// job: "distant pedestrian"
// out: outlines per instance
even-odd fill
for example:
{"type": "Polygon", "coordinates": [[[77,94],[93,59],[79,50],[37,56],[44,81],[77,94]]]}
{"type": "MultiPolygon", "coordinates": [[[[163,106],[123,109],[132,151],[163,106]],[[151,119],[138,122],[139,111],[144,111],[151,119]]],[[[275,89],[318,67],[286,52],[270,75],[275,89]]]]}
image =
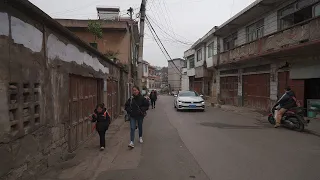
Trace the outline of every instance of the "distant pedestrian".
{"type": "Polygon", "coordinates": [[[130,117],[130,142],[128,146],[132,148],[134,148],[135,131],[136,127],[136,123],[138,123],[139,135],[139,142],[143,144],[142,133],[143,133],[142,128],[143,120],[146,115],[146,113],[149,108],[149,102],[145,97],[141,95],[140,90],[138,87],[134,86],[132,89],[133,93],[132,97],[128,99],[125,105],[125,109],[130,117]]]}
{"type": "Polygon", "coordinates": [[[96,123],[96,131],[98,132],[100,139],[100,150],[104,150],[105,148],[105,136],[106,132],[108,129],[110,124],[110,120],[111,120],[110,116],[106,109],[104,104],[102,103],[103,104],[98,104],[95,109],[93,115],[89,117],[91,121],[96,123]]]}
{"type": "Polygon", "coordinates": [[[157,92],[154,90],[152,90],[150,94],[150,97],[152,109],[156,108],[155,107],[155,106],[157,99],[157,92]]]}

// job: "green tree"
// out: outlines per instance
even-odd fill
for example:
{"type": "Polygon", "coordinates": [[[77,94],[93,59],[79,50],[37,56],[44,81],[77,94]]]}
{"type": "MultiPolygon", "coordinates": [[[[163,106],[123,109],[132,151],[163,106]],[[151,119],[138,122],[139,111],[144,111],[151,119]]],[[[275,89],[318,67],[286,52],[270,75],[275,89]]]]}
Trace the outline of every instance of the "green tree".
{"type": "Polygon", "coordinates": [[[118,51],[107,50],[105,54],[104,55],[108,58],[113,60],[117,58],[117,56],[121,53],[118,51]]]}
{"type": "Polygon", "coordinates": [[[94,38],[94,42],[95,44],[97,39],[101,39],[103,34],[101,26],[101,22],[99,22],[95,20],[91,20],[90,22],[89,20],[88,27],[89,32],[90,32],[94,35],[95,39],[94,38]]]}

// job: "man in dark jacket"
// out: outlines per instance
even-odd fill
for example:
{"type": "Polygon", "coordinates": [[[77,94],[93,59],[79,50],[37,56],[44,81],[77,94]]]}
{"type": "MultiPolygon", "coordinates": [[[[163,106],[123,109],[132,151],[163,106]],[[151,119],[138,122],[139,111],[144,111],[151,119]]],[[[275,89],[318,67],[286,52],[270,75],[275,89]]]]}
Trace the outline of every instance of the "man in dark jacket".
{"type": "Polygon", "coordinates": [[[134,138],[136,126],[136,122],[138,123],[139,135],[139,139],[140,143],[143,143],[142,134],[142,126],[143,120],[146,115],[146,113],[149,108],[149,103],[147,99],[143,96],[142,96],[138,87],[133,87],[133,94],[131,98],[127,100],[126,104],[125,105],[125,109],[130,117],[130,140],[131,140],[128,146],[132,148],[134,148],[134,138]]]}
{"type": "Polygon", "coordinates": [[[152,90],[149,97],[151,101],[152,110],[153,109],[155,108],[155,104],[157,99],[157,94],[155,90],[152,90]]]}
{"type": "Polygon", "coordinates": [[[292,88],[289,87],[285,88],[285,92],[282,97],[278,100],[277,104],[279,105],[278,111],[276,115],[276,123],[275,128],[279,127],[280,126],[282,117],[285,112],[290,109],[297,106],[295,94],[291,89],[292,88]]]}

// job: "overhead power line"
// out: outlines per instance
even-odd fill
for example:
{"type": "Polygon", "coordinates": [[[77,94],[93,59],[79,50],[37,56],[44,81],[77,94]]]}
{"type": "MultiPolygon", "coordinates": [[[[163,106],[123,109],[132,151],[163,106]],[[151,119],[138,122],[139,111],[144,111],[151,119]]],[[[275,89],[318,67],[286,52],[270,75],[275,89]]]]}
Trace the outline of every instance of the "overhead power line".
{"type": "Polygon", "coordinates": [[[148,15],[149,18],[153,23],[154,24],[164,33],[172,39],[182,44],[187,45],[191,45],[193,44],[189,42],[185,42],[178,39],[167,32],[160,26],[155,22],[156,21],[149,17],[148,15]]]}
{"type": "Polygon", "coordinates": [[[172,63],[178,71],[180,74],[181,75],[182,75],[181,70],[177,67],[175,63],[172,59],[167,50],[164,46],[161,40],[154,29],[150,21],[149,20],[148,16],[146,14],[146,21],[149,28],[152,33],[153,36],[156,40],[157,38],[158,43],[157,43],[160,49],[163,49],[162,53],[163,52],[164,54],[164,51],[167,56],[168,56],[172,63]],[[160,45],[161,43],[161,47],[160,45]]]}
{"type": "Polygon", "coordinates": [[[168,55],[166,54],[158,41],[160,40],[156,39],[156,36],[155,36],[153,31],[152,31],[149,23],[147,21],[147,26],[148,26],[151,32],[153,38],[162,52],[167,60],[168,60],[168,56],[167,58],[168,55]]]}

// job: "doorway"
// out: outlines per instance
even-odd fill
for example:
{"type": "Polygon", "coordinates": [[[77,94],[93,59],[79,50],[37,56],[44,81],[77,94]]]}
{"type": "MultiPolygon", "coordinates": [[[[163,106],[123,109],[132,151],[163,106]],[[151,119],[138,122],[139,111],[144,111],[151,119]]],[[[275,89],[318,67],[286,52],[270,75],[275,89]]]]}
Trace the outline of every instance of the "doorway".
{"type": "Polygon", "coordinates": [[[307,99],[320,99],[320,78],[315,78],[313,79],[306,79],[305,82],[305,97],[304,101],[305,107],[306,109],[307,103],[307,99]]]}

